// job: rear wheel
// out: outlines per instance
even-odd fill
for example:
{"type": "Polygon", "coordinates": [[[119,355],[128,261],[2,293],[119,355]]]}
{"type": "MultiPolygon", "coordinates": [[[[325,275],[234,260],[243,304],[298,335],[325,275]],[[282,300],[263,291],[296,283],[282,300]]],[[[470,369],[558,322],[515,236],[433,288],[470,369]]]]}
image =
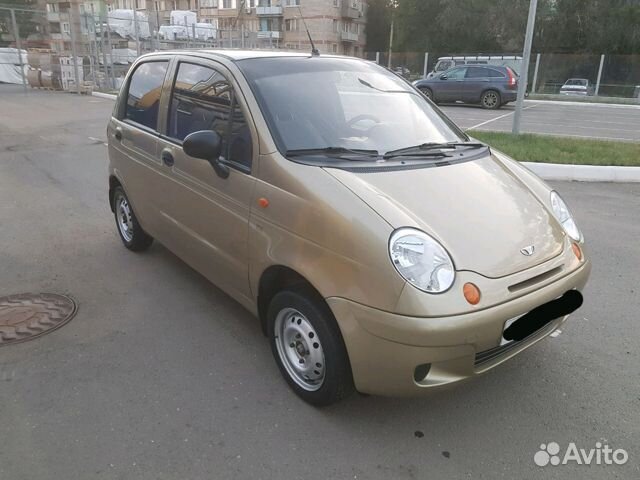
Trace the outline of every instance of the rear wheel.
{"type": "Polygon", "coordinates": [[[500,95],[497,91],[493,90],[488,90],[482,94],[481,99],[481,104],[483,108],[490,109],[498,109],[501,104],[501,100],[500,95]]]}
{"type": "Polygon", "coordinates": [[[141,227],[134,213],[131,205],[122,187],[119,186],[114,189],[113,200],[114,214],[119,235],[125,247],[133,251],[142,251],[147,249],[153,243],[153,238],[146,233],[141,227]]]}
{"type": "Polygon", "coordinates": [[[284,290],[273,297],[268,310],[268,332],[273,355],[283,376],[295,393],[308,403],[318,406],[330,405],[348,396],[354,389],[349,360],[342,337],[336,322],[328,306],[309,289],[284,290]]]}

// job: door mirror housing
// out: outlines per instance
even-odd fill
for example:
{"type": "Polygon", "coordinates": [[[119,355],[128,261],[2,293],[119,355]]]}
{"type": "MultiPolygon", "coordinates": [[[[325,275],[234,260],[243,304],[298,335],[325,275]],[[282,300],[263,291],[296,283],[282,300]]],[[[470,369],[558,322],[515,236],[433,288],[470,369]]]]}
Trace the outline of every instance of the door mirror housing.
{"type": "Polygon", "coordinates": [[[441,74],[440,77],[441,80],[447,80],[448,78],[449,77],[445,74],[441,74]]]}
{"type": "Polygon", "coordinates": [[[220,161],[220,157],[222,149],[222,139],[217,132],[210,130],[204,130],[190,133],[184,140],[182,145],[184,153],[195,158],[206,160],[211,164],[217,175],[223,178],[227,178],[230,172],[229,167],[220,161]]]}

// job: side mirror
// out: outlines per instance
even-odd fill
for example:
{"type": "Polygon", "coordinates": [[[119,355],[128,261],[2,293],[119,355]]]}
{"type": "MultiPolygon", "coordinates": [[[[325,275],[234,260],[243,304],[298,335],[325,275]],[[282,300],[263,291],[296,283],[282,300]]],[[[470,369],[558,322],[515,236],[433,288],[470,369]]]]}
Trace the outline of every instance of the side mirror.
{"type": "Polygon", "coordinates": [[[448,78],[449,77],[445,74],[441,74],[440,77],[441,80],[447,80],[448,78]]]}
{"type": "Polygon", "coordinates": [[[222,147],[222,140],[220,136],[217,132],[210,130],[202,130],[190,134],[184,139],[182,147],[184,152],[191,157],[207,160],[211,164],[217,175],[223,178],[227,178],[230,172],[229,167],[221,162],[220,158],[222,147]]]}

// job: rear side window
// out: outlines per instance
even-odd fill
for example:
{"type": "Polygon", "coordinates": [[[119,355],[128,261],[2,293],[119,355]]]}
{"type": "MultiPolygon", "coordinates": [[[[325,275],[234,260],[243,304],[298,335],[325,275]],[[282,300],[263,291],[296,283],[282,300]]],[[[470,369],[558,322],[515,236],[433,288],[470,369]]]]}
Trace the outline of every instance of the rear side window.
{"type": "Polygon", "coordinates": [[[209,67],[181,62],[179,67],[172,94],[168,117],[168,136],[180,142],[191,133],[203,130],[214,130],[222,137],[222,158],[250,169],[252,156],[252,143],[251,134],[231,84],[219,71],[209,67]]]}
{"type": "Polygon", "coordinates": [[[501,78],[506,76],[499,71],[494,69],[488,69],[488,71],[489,77],[496,78],[501,78]]]}
{"type": "Polygon", "coordinates": [[[156,130],[161,92],[168,65],[168,61],[158,61],[156,62],[147,62],[142,64],[137,67],[132,76],[129,85],[125,114],[125,118],[154,130],[156,130]]]}
{"type": "Polygon", "coordinates": [[[489,73],[489,69],[488,69],[484,67],[468,67],[466,75],[466,78],[485,78],[490,76],[489,73]]]}

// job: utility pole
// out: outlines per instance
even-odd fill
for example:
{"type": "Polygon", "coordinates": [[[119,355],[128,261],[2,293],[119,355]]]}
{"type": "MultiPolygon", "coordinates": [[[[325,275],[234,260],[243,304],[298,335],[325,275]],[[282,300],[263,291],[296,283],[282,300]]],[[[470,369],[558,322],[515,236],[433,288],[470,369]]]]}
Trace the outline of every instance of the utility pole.
{"type": "Polygon", "coordinates": [[[520,126],[525,94],[527,86],[531,49],[534,31],[537,6],[537,0],[530,0],[530,6],[525,37],[525,41],[523,53],[523,63],[520,75],[520,81],[517,96],[517,100],[513,123],[512,131],[515,135],[520,133],[520,126]]]}
{"type": "MultiPolygon", "coordinates": [[[[105,31],[103,14],[102,9],[99,11],[100,33],[100,47],[104,68],[104,73],[105,85],[110,85],[113,89],[113,86],[110,81],[107,59],[106,53],[105,36],[105,31]]],[[[92,7],[92,14],[93,12],[93,5],[92,7]]],[[[99,65],[98,68],[99,71],[99,65]]]]}
{"type": "Polygon", "coordinates": [[[74,78],[76,90],[76,94],[81,94],[80,75],[79,67],[78,62],[78,54],[76,46],[76,41],[74,21],[72,15],[72,11],[70,8],[67,15],[69,26],[71,40],[72,54],[72,58],[74,70],[74,78]]]}
{"type": "Polygon", "coordinates": [[[106,26],[107,42],[107,46],[109,53],[109,61],[111,74],[112,86],[114,89],[117,87],[114,67],[113,50],[111,39],[111,31],[109,21],[109,16],[107,12],[106,19],[106,26]]]}
{"type": "Polygon", "coordinates": [[[19,62],[24,92],[26,95],[27,91],[27,83],[25,75],[23,62],[22,55],[21,42],[19,34],[18,26],[16,20],[15,13],[15,9],[10,9],[12,23],[13,33],[15,38],[16,48],[18,52],[19,62]]]}
{"type": "Polygon", "coordinates": [[[137,14],[137,11],[134,4],[133,7],[132,12],[133,10],[134,29],[136,41],[136,45],[137,57],[141,56],[141,51],[139,34],[139,30],[137,14]]]}
{"type": "Polygon", "coordinates": [[[394,10],[392,12],[391,20],[390,33],[389,44],[388,59],[387,66],[390,70],[392,63],[393,40],[394,34],[395,12],[395,6],[393,6],[394,10]]]}

